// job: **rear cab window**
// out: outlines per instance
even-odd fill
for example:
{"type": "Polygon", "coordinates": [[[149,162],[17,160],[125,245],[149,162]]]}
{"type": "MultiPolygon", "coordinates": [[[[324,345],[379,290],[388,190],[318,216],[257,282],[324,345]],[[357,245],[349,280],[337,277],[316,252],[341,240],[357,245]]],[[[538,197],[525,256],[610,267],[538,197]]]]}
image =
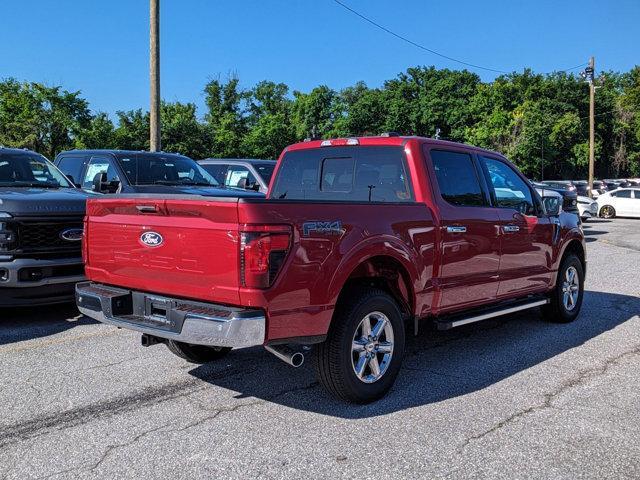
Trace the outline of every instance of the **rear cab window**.
{"type": "Polygon", "coordinates": [[[332,147],[296,150],[284,154],[270,198],[274,199],[355,202],[377,202],[392,203],[413,201],[413,195],[407,173],[406,161],[402,147],[396,146],[362,146],[358,147],[332,147]]]}

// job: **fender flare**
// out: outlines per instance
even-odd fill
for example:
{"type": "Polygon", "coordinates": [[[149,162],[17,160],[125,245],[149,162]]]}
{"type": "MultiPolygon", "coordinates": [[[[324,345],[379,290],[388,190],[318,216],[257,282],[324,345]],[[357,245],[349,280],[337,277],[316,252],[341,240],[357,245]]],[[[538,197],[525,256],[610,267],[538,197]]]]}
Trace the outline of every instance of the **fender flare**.
{"type": "Polygon", "coordinates": [[[584,252],[584,258],[585,262],[584,267],[586,275],[586,247],[583,233],[577,228],[573,228],[565,234],[562,240],[561,246],[555,259],[553,265],[553,285],[556,285],[557,274],[561,261],[570,245],[577,241],[584,252]]]}
{"type": "Polygon", "coordinates": [[[328,297],[334,306],[337,301],[338,297],[348,279],[358,266],[369,259],[375,257],[384,256],[392,258],[397,261],[405,269],[409,276],[408,281],[409,295],[413,297],[411,302],[415,304],[416,279],[420,279],[419,266],[423,263],[406,245],[393,236],[389,235],[378,235],[366,239],[358,243],[343,257],[330,282],[328,290],[328,297]]]}

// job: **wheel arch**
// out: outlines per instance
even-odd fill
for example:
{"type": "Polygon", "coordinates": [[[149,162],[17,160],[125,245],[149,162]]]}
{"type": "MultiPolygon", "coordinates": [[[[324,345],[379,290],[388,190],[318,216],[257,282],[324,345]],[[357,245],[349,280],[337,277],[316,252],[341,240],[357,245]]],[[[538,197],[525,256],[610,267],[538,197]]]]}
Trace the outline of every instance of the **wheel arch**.
{"type": "Polygon", "coordinates": [[[410,316],[414,314],[416,306],[416,286],[414,280],[419,278],[419,264],[410,251],[403,246],[399,246],[397,242],[391,243],[390,237],[373,242],[369,242],[352,251],[341,263],[334,276],[329,287],[330,297],[335,305],[338,305],[342,297],[351,289],[360,286],[374,286],[387,292],[397,301],[404,314],[410,316]]]}
{"type": "Polygon", "coordinates": [[[555,285],[557,280],[557,272],[564,258],[568,255],[572,253],[576,255],[579,258],[583,268],[583,274],[586,276],[587,267],[585,243],[583,238],[575,235],[564,243],[561,253],[558,258],[553,284],[555,285]]]}

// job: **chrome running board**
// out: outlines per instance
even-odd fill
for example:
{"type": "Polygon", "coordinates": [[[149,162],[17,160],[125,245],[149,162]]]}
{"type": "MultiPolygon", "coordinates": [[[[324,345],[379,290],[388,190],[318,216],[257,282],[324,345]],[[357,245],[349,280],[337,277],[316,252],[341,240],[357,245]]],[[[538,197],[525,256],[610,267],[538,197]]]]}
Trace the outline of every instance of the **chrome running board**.
{"type": "Polygon", "coordinates": [[[473,315],[465,317],[458,316],[438,321],[436,323],[439,330],[444,330],[487,319],[509,314],[528,309],[544,305],[549,303],[549,299],[539,299],[537,300],[524,302],[519,304],[495,308],[473,315]]]}

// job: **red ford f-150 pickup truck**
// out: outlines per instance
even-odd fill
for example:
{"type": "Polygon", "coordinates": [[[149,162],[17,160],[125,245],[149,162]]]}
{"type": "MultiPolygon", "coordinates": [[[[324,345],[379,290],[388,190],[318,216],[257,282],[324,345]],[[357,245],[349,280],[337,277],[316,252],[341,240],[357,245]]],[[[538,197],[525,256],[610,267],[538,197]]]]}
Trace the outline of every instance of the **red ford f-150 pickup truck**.
{"type": "Polygon", "coordinates": [[[559,211],[549,212],[526,178],[501,154],[465,145],[425,138],[386,136],[302,142],[285,148],[278,162],[266,199],[230,198],[140,195],[106,197],[88,200],[83,253],[89,282],[77,284],[77,305],[83,313],[105,323],[143,332],[143,344],[165,343],[172,352],[195,363],[219,359],[232,348],[261,345],[295,367],[303,361],[303,345],[314,345],[315,365],[321,383],[336,396],[352,402],[368,402],[381,397],[391,388],[402,363],[406,328],[417,331],[419,320],[430,320],[443,329],[539,306],[549,321],[568,322],[576,318],[581,307],[586,266],[584,236],[576,216],[559,211]]]}

